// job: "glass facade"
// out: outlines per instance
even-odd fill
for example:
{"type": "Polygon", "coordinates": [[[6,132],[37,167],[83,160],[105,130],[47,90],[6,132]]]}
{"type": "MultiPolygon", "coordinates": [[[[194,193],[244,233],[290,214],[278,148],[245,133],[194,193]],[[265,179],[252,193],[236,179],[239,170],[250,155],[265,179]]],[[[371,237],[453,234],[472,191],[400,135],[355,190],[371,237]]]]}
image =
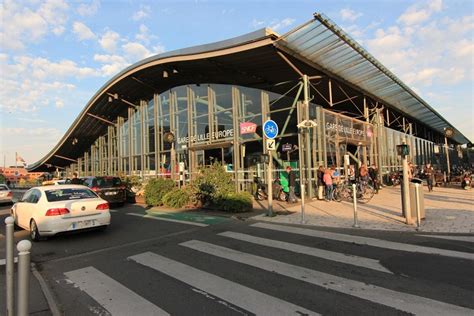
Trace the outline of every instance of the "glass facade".
{"type": "Polygon", "coordinates": [[[272,154],[276,177],[285,177],[284,169],[289,165],[306,173],[306,179],[314,179],[318,166],[334,166],[343,170],[346,163],[370,163],[379,164],[376,159],[380,159],[383,173],[400,167],[400,159],[396,154],[396,146],[406,138],[411,147],[411,160],[417,164],[423,164],[432,160],[434,153],[433,143],[417,137],[407,135],[385,127],[378,128],[370,123],[327,110],[315,104],[311,104],[306,108],[295,98],[261,90],[238,86],[215,84],[202,84],[175,87],[148,100],[142,100],[138,106],[128,108],[127,117],[118,117],[115,125],[108,127],[106,134],[98,138],[86,153],[68,168],[68,172],[79,171],[79,175],[138,175],[143,177],[166,176],[185,184],[204,166],[220,161],[233,176],[238,190],[250,190],[256,176],[266,179],[265,170],[261,157],[268,152],[263,141],[262,125],[268,118],[273,120],[279,125],[279,133],[276,139],[276,149],[272,154]],[[317,121],[317,126],[299,134],[297,123],[304,119],[317,121]],[[163,137],[167,133],[174,134],[174,142],[170,142],[163,137]],[[381,140],[377,146],[377,138],[381,140]]]}

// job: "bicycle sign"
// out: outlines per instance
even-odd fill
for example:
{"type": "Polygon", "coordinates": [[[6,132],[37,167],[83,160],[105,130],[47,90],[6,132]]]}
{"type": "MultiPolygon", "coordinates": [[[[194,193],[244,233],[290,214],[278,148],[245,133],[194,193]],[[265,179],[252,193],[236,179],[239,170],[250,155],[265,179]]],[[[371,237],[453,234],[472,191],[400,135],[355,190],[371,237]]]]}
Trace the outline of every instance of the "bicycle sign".
{"type": "Polygon", "coordinates": [[[269,139],[274,139],[278,134],[278,127],[277,123],[272,120],[268,120],[264,123],[263,128],[263,132],[265,136],[269,139]]]}

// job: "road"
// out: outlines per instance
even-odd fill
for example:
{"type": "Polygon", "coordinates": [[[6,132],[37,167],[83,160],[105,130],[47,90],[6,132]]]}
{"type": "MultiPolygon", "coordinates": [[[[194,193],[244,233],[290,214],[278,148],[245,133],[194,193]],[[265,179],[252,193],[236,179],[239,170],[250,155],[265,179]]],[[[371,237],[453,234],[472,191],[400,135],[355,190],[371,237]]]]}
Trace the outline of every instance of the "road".
{"type": "MultiPolygon", "coordinates": [[[[125,206],[112,212],[112,225],[105,231],[59,236],[33,244],[32,261],[48,285],[59,310],[66,315],[304,315],[331,314],[358,315],[378,314],[391,315],[409,314],[432,315],[474,315],[474,236],[429,237],[410,233],[321,228],[272,224],[201,215],[190,216],[186,218],[159,214],[145,214],[145,210],[137,206],[125,206]]],[[[15,231],[16,240],[28,238],[26,231],[15,231]]],[[[2,224],[8,210],[8,206],[1,206],[0,211],[2,224]]],[[[4,242],[0,251],[4,253],[4,242]]],[[[0,233],[4,234],[3,224],[0,233]]]]}

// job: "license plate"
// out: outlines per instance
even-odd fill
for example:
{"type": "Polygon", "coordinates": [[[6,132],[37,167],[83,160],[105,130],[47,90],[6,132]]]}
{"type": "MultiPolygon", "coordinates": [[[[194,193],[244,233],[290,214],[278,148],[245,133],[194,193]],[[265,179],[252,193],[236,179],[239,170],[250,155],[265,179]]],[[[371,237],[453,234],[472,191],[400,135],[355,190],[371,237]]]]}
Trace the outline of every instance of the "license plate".
{"type": "Polygon", "coordinates": [[[118,193],[115,191],[111,192],[105,192],[105,195],[109,195],[107,196],[111,195],[115,195],[118,193]]]}
{"type": "Polygon", "coordinates": [[[96,226],[96,221],[94,220],[85,220],[83,221],[73,222],[71,226],[71,229],[79,229],[96,226]]]}

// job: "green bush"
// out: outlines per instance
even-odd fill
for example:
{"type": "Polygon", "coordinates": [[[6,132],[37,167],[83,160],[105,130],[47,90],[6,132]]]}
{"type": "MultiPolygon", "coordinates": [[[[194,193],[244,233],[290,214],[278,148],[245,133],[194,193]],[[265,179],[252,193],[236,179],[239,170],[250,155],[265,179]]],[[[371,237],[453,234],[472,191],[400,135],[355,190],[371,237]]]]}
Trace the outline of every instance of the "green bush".
{"type": "Polygon", "coordinates": [[[247,192],[239,192],[241,193],[232,192],[220,197],[215,200],[213,204],[213,208],[224,211],[231,212],[244,212],[251,211],[253,207],[252,202],[252,196],[247,192]]]}
{"type": "Polygon", "coordinates": [[[206,205],[215,204],[215,201],[221,197],[225,196],[235,191],[231,174],[227,173],[222,165],[218,163],[216,163],[208,167],[202,168],[196,178],[193,182],[192,187],[197,200],[206,206],[206,205]]]}
{"type": "Polygon", "coordinates": [[[186,205],[188,205],[191,201],[192,200],[191,196],[192,194],[189,189],[185,188],[175,188],[163,195],[163,204],[166,206],[174,208],[181,208],[186,205]]]}
{"type": "Polygon", "coordinates": [[[159,178],[154,178],[150,179],[145,187],[144,195],[146,204],[152,206],[158,206],[163,205],[163,196],[174,188],[174,183],[171,179],[159,178]]]}

